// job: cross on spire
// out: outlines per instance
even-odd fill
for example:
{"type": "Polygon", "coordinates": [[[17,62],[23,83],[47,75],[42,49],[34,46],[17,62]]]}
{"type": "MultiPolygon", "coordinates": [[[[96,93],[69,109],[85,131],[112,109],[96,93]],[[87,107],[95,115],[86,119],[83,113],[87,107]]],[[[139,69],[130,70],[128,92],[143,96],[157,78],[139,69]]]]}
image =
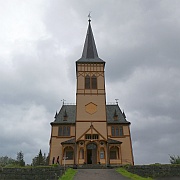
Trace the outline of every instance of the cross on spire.
{"type": "Polygon", "coordinates": [[[87,21],[91,22],[91,10],[88,15],[89,20],[87,21]]]}
{"type": "Polygon", "coordinates": [[[98,57],[98,53],[97,51],[95,42],[91,26],[91,12],[89,12],[88,16],[89,20],[87,21],[89,21],[88,26],[86,37],[83,50],[82,57],[76,62],[86,62],[90,63],[90,62],[94,63],[98,62],[96,63],[106,63],[103,60],[98,57]]]}
{"type": "Polygon", "coordinates": [[[67,100],[63,99],[61,100],[63,103],[64,106],[64,102],[67,100]]]}
{"type": "Polygon", "coordinates": [[[116,99],[115,98],[116,104],[118,104],[118,100],[120,99],[116,99]]]}

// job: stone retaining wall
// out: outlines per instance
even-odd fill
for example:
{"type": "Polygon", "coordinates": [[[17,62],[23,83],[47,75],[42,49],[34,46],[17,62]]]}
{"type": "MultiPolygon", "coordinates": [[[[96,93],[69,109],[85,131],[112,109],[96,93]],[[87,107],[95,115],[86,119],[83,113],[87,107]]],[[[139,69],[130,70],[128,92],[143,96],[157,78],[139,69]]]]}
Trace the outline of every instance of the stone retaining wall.
{"type": "Polygon", "coordinates": [[[61,167],[26,167],[24,168],[0,168],[0,180],[58,180],[59,176],[60,178],[64,172],[64,169],[61,167]]]}
{"type": "Polygon", "coordinates": [[[180,177],[180,165],[158,165],[154,164],[156,165],[143,165],[127,166],[126,168],[128,171],[134,174],[135,174],[145,177],[180,177]]]}

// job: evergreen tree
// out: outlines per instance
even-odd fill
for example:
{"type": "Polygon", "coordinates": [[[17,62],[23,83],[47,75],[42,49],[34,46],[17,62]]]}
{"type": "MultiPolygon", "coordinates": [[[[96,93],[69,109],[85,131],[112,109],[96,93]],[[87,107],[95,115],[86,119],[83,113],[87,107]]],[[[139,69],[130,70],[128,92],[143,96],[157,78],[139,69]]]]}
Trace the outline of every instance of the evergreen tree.
{"type": "Polygon", "coordinates": [[[40,148],[39,154],[35,157],[33,158],[32,163],[33,166],[46,165],[47,165],[46,160],[47,162],[46,158],[47,159],[45,152],[43,156],[42,153],[41,149],[40,148]]]}

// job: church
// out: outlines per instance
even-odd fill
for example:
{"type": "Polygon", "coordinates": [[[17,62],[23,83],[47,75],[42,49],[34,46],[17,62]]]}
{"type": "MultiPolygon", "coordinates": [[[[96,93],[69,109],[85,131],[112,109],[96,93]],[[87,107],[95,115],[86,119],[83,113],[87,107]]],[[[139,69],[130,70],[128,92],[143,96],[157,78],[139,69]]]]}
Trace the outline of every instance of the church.
{"type": "Polygon", "coordinates": [[[97,164],[110,165],[134,164],[132,145],[130,130],[130,122],[126,120],[126,115],[120,108],[117,102],[113,104],[106,104],[105,74],[105,61],[99,58],[91,26],[91,20],[89,19],[87,32],[81,59],[76,61],[76,105],[70,105],[63,103],[63,104],[58,113],[56,112],[53,123],[51,121],[51,130],[49,158],[49,164],[57,163],[63,165],[65,158],[65,163],[69,165],[97,164]]]}

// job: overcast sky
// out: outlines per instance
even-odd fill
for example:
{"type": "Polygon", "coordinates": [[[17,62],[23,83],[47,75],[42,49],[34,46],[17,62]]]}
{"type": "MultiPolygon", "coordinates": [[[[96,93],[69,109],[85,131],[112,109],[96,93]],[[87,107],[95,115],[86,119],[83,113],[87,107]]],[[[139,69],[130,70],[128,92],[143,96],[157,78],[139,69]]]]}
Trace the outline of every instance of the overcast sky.
{"type": "Polygon", "coordinates": [[[180,40],[180,0],[113,0],[109,1],[99,0],[67,0],[0,0],[0,156],[8,156],[16,159],[16,153],[22,150],[24,154],[26,163],[31,163],[31,159],[38,154],[39,149],[48,154],[51,128],[50,124],[54,119],[55,112],[59,110],[62,105],[62,98],[68,103],[74,103],[76,90],[75,63],[81,56],[88,24],[87,14],[91,11],[93,31],[99,56],[106,62],[106,84],[107,102],[115,102],[115,98],[119,99],[120,108],[125,111],[127,118],[131,123],[131,131],[135,164],[169,163],[169,155],[180,155],[180,40]]]}

